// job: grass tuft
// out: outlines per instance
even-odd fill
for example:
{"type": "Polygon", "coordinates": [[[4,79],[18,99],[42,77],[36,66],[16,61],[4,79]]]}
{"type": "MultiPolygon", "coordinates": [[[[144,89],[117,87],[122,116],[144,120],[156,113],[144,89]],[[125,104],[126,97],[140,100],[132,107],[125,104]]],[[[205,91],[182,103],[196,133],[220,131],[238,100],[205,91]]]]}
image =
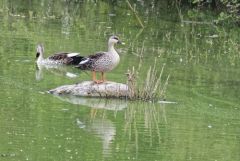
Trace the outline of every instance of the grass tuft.
{"type": "Polygon", "coordinates": [[[147,70],[146,78],[143,83],[140,83],[140,80],[138,76],[138,72],[135,69],[135,67],[132,67],[132,70],[128,69],[127,74],[126,72],[127,78],[127,82],[129,93],[129,98],[133,100],[140,99],[138,100],[151,101],[162,99],[164,100],[165,99],[165,95],[170,75],[169,74],[164,82],[162,79],[162,77],[165,65],[163,65],[160,74],[156,69],[156,61],[155,59],[154,65],[149,67],[148,72],[147,70]]]}

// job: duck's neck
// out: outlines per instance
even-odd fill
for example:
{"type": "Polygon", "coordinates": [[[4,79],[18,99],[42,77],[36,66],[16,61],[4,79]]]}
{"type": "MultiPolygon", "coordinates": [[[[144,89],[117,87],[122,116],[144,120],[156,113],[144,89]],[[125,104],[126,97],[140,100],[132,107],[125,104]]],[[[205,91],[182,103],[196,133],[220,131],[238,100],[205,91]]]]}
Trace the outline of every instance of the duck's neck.
{"type": "Polygon", "coordinates": [[[117,53],[114,47],[114,44],[113,43],[109,43],[108,46],[108,52],[111,53],[117,53]]]}

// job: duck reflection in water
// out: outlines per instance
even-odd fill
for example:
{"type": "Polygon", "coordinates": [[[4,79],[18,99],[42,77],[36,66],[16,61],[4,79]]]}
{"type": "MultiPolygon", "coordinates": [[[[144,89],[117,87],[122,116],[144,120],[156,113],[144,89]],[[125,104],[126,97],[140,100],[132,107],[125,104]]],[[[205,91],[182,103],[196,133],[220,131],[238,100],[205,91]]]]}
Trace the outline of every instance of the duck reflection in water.
{"type": "Polygon", "coordinates": [[[103,152],[103,155],[108,156],[106,155],[111,154],[111,145],[116,135],[116,128],[114,124],[108,119],[102,118],[93,118],[89,121],[84,122],[77,118],[76,121],[77,126],[82,129],[92,134],[101,139],[103,152]]]}
{"type": "Polygon", "coordinates": [[[54,74],[55,75],[61,76],[69,78],[75,78],[79,76],[79,74],[78,73],[70,72],[72,69],[66,66],[52,65],[48,65],[36,64],[36,68],[35,75],[36,80],[39,81],[43,79],[44,77],[45,72],[47,72],[47,71],[54,74]]]}

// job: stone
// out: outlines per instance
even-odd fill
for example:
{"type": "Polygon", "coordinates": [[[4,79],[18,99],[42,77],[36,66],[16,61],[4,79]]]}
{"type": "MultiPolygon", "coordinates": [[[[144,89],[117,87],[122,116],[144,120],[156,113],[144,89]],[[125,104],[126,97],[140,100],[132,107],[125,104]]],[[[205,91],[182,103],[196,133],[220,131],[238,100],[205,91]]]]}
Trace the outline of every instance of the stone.
{"type": "Polygon", "coordinates": [[[69,95],[85,97],[90,97],[113,98],[128,97],[128,86],[125,84],[114,82],[109,81],[102,83],[98,84],[92,81],[84,81],[79,83],[70,85],[64,85],[48,91],[50,93],[56,95],[69,95]]]}

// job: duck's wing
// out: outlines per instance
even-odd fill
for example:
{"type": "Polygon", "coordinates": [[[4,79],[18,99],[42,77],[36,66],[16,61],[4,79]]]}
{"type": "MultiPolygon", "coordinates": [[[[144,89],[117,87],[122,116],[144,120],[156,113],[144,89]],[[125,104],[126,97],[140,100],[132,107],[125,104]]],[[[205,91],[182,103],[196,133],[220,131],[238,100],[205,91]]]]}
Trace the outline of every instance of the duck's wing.
{"type": "Polygon", "coordinates": [[[98,52],[98,53],[91,55],[90,55],[82,60],[76,67],[81,69],[84,70],[92,70],[95,62],[102,57],[105,53],[106,52],[98,52]]]}
{"type": "Polygon", "coordinates": [[[67,55],[68,59],[70,58],[73,60],[69,63],[73,65],[77,65],[84,59],[86,59],[82,56],[80,56],[80,53],[68,53],[67,55]]]}
{"type": "Polygon", "coordinates": [[[49,57],[50,60],[59,61],[63,63],[63,64],[67,64],[67,65],[71,64],[76,65],[80,63],[84,57],[80,56],[80,54],[78,53],[62,52],[61,53],[57,53],[52,56],[49,57]]]}
{"type": "Polygon", "coordinates": [[[67,54],[70,54],[66,52],[61,52],[63,53],[57,53],[49,57],[48,58],[52,60],[56,60],[56,61],[65,59],[66,57],[67,59],[67,54]]]}

